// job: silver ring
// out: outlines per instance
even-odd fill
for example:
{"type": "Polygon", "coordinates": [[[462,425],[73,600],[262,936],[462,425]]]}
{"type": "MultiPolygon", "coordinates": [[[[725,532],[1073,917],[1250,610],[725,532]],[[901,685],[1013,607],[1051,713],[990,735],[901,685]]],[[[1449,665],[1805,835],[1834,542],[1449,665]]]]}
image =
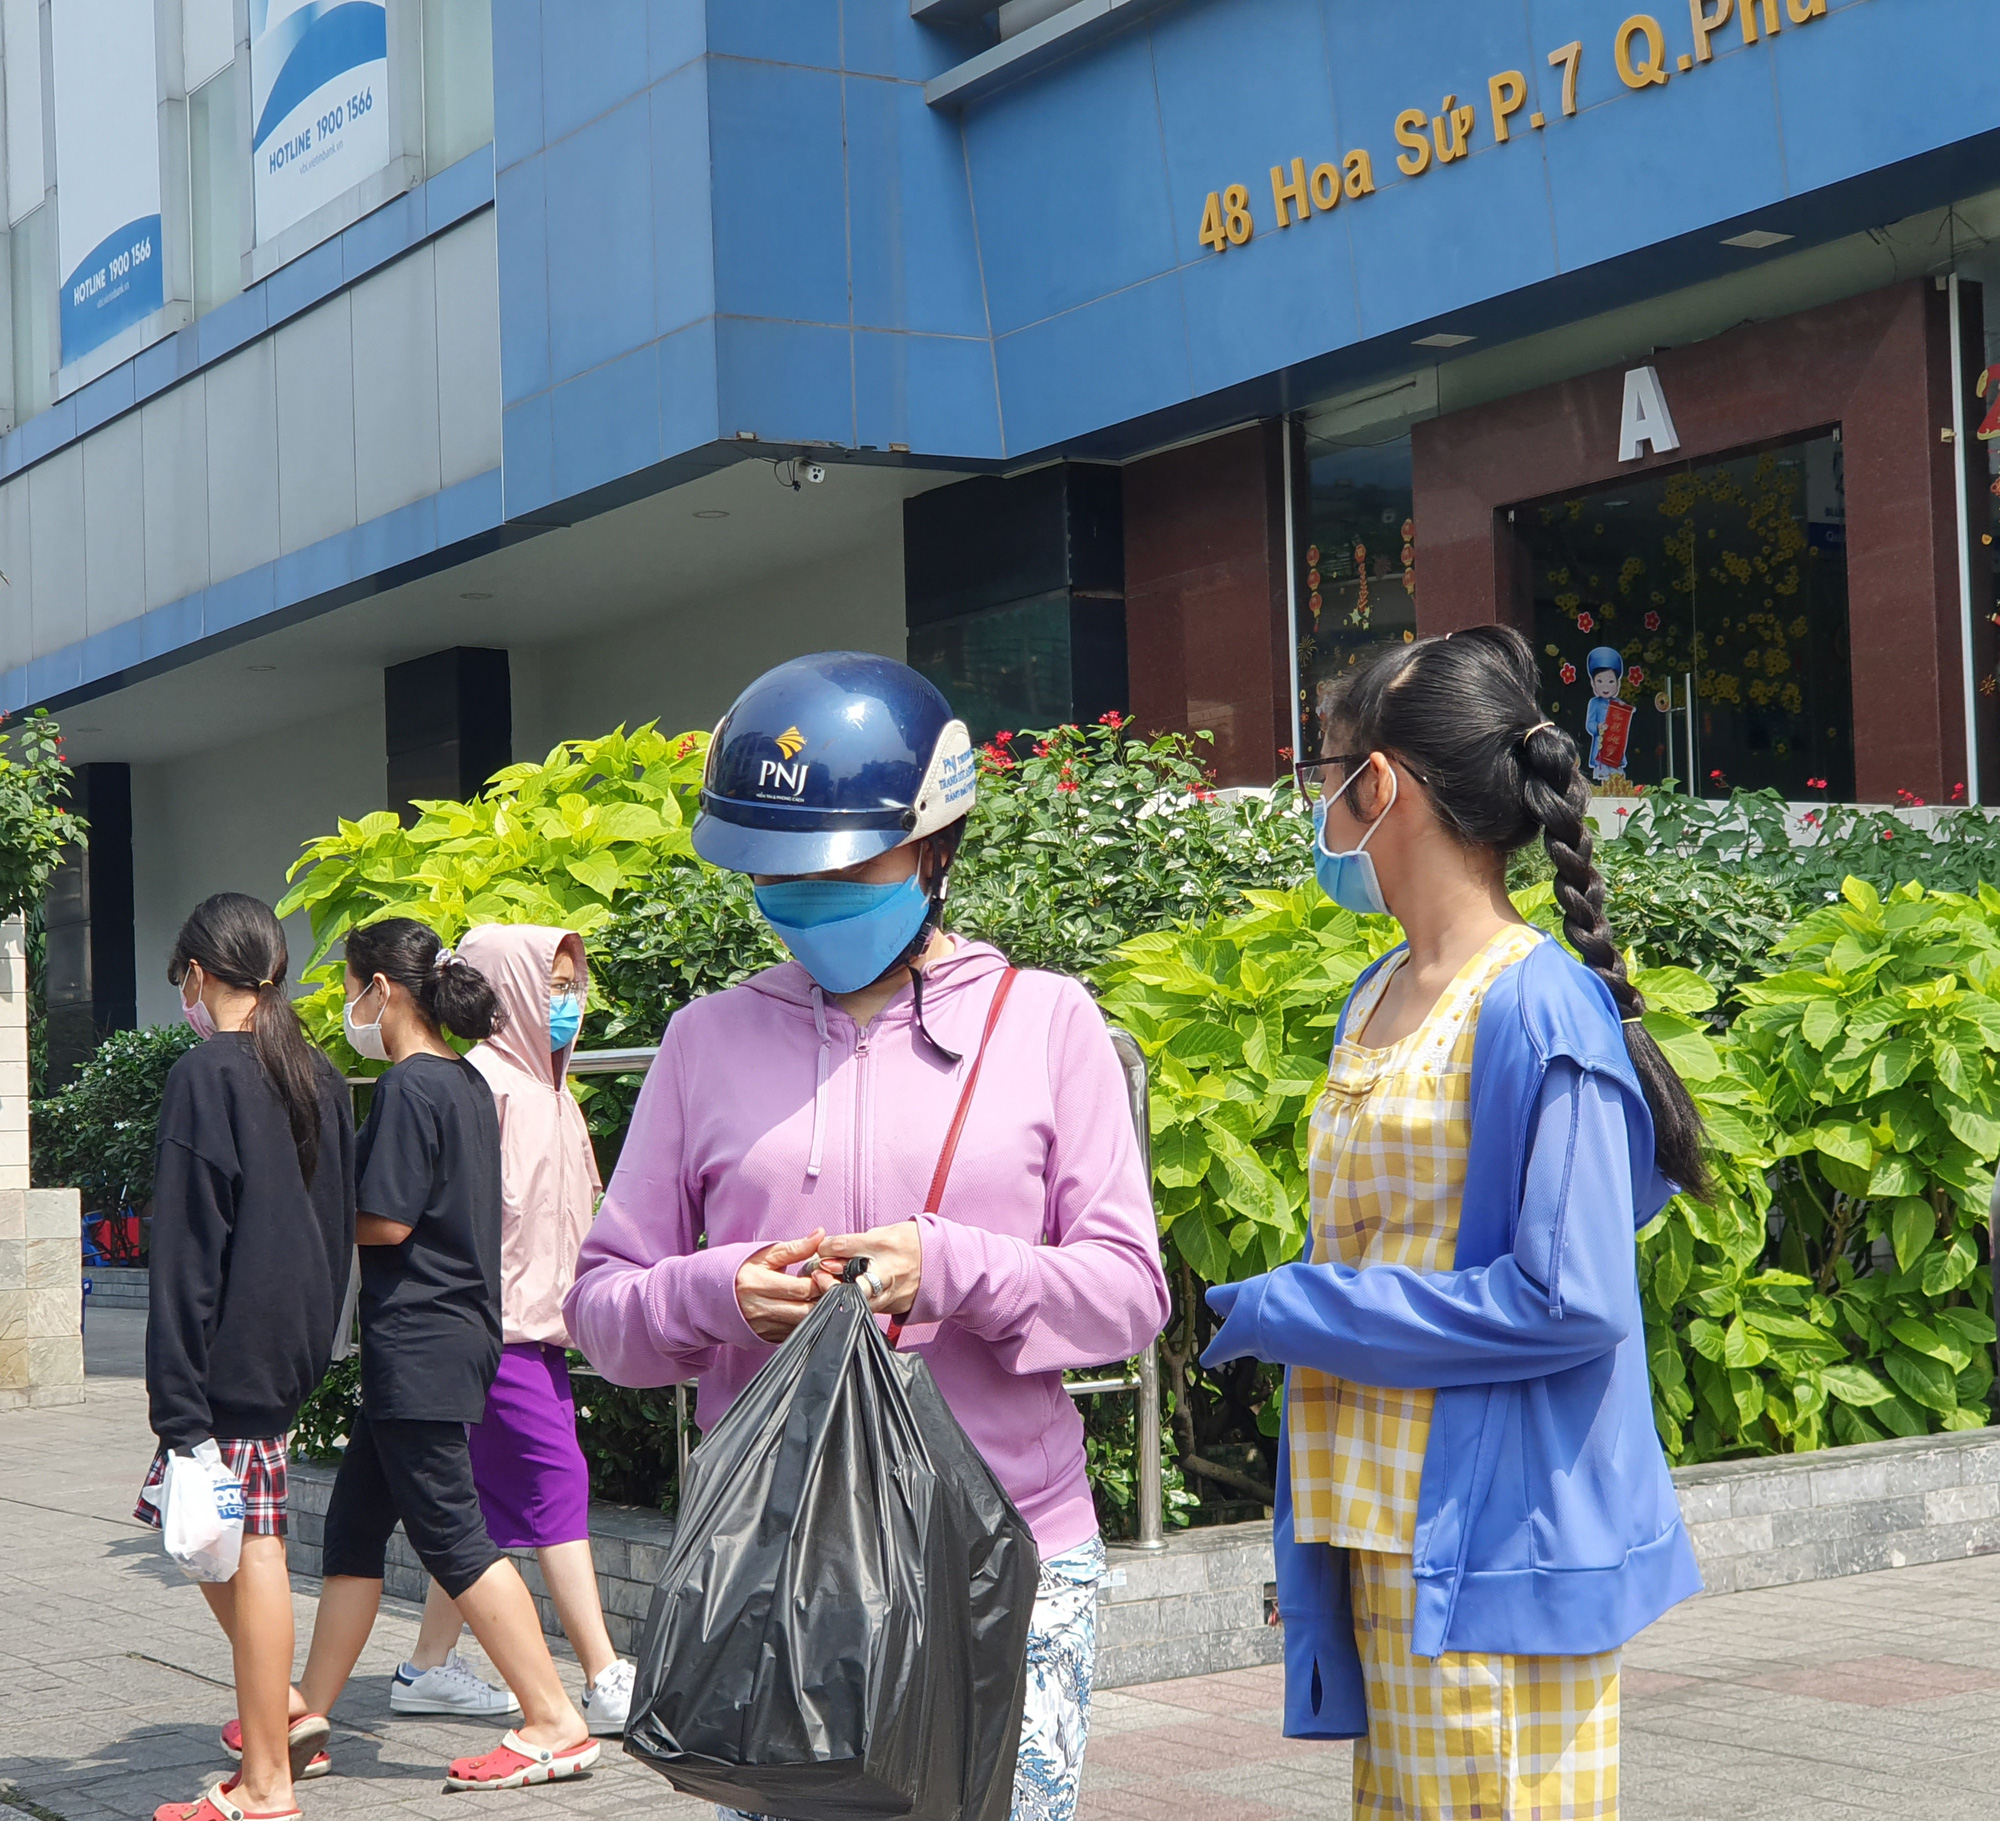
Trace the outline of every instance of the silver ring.
{"type": "Polygon", "coordinates": [[[862,1273],[862,1281],[867,1287],[867,1291],[871,1298],[878,1299],[886,1295],[887,1286],[877,1274],[871,1270],[862,1273]]]}

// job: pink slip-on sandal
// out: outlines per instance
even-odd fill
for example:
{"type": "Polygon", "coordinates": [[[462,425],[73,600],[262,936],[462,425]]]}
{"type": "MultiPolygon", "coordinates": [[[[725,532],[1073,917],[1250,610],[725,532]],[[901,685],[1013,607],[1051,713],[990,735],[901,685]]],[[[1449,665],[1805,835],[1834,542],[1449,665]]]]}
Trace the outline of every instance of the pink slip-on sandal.
{"type": "Polygon", "coordinates": [[[511,1729],[504,1735],[500,1745],[482,1756],[454,1760],[448,1768],[445,1787],[450,1790],[487,1789],[509,1790],[566,1778],[594,1767],[600,1755],[600,1744],[593,1737],[573,1746],[554,1749],[532,1745],[511,1729]]]}

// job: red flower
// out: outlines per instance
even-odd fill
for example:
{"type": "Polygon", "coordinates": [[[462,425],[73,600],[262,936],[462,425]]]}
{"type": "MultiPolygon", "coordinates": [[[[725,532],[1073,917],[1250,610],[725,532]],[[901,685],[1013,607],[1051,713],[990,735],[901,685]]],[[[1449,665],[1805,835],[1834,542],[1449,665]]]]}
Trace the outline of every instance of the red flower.
{"type": "Polygon", "coordinates": [[[1955,804],[1960,804],[1964,802],[1966,797],[1966,785],[1962,782],[1953,784],[1950,801],[1955,804]]]}
{"type": "Polygon", "coordinates": [[[1582,612],[1577,615],[1576,625],[1579,632],[1589,634],[1594,628],[1595,622],[1593,616],[1587,612],[1582,612]]]}
{"type": "Polygon", "coordinates": [[[1079,785],[1072,779],[1065,778],[1058,781],[1057,790],[1067,793],[1075,793],[1080,789],[1079,785]]]}
{"type": "Polygon", "coordinates": [[[1627,674],[1630,682],[1636,685],[1643,683],[1645,674],[1644,670],[1636,665],[1629,669],[1627,674]]]}
{"type": "Polygon", "coordinates": [[[1886,842],[1892,841],[1893,837],[1892,831],[1885,829],[1881,831],[1881,839],[1886,842]]]}
{"type": "Polygon", "coordinates": [[[1657,612],[1649,611],[1644,616],[1644,625],[1647,631],[1658,631],[1660,624],[1660,617],[1657,612]]]}
{"type": "Polygon", "coordinates": [[[1809,778],[1806,780],[1807,788],[1824,791],[1829,787],[1826,778],[1809,778]]]}
{"type": "Polygon", "coordinates": [[[1122,728],[1126,723],[1126,718],[1118,711],[1112,710],[1099,717],[1099,724],[1114,729],[1122,728]]]}
{"type": "Polygon", "coordinates": [[[1577,675],[1575,667],[1572,663],[1564,662],[1561,666],[1558,674],[1564,686],[1571,685],[1575,682],[1577,675]]]}
{"type": "Polygon", "coordinates": [[[993,744],[1003,747],[1011,743],[1015,736],[1011,731],[1002,730],[996,733],[993,738],[993,744]]]}
{"type": "Polygon", "coordinates": [[[1279,758],[1288,764],[1294,760],[1294,751],[1290,746],[1279,748],[1279,758]]]}
{"type": "Polygon", "coordinates": [[[1050,743],[1044,740],[1035,742],[1033,748],[1033,755],[1038,758],[1047,756],[1050,750],[1050,743]]]}

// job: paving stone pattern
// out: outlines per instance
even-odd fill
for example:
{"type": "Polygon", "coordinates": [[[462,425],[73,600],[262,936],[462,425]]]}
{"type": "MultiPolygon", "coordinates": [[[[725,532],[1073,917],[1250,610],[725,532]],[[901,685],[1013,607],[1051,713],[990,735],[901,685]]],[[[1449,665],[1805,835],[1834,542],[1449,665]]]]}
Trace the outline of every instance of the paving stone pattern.
{"type": "MultiPolygon", "coordinates": [[[[1626,1651],[1623,1810],[1627,1821],[1988,1820],[2000,1806],[2000,1557],[1982,1557],[1712,1597],[1680,1607],[1626,1651]]],[[[84,1406],[0,1412],[0,1806],[67,1821],[146,1817],[160,1801],[192,1796],[223,1764],[213,1736],[232,1709],[227,1648],[199,1596],[127,1514],[150,1450],[142,1391],[132,1377],[92,1378],[84,1406]]],[[[1265,1666],[1108,1692],[1098,1697],[1085,1776],[1083,1821],[1334,1821],[1348,1814],[1349,1751],[1280,1738],[1280,1671],[1265,1666]]],[[[713,1814],[613,1750],[590,1778],[512,1796],[443,1795],[441,1765],[492,1737],[478,1724],[391,1719],[387,1679],[415,1636],[416,1609],[392,1603],[335,1720],[336,1776],[301,1789],[308,1821],[461,1821],[482,1810],[556,1817],[625,1814],[689,1821],[713,1814]]],[[[132,1372],[131,1349],[93,1319],[92,1363],[132,1372]]],[[[310,1628],[313,1585],[297,1581],[301,1651],[310,1628]]]]}

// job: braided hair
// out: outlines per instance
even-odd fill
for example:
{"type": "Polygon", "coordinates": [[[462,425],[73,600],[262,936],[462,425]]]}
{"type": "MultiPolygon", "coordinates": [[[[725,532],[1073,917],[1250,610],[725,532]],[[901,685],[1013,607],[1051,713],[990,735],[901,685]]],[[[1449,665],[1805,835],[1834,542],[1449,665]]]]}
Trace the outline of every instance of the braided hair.
{"type": "Polygon", "coordinates": [[[1627,1049],[1655,1122],[1655,1160],[1663,1174],[1699,1199],[1709,1188],[1701,1120],[1687,1089],[1640,1020],[1646,1003],[1631,981],[1605,914],[1605,882],[1593,864],[1593,840],[1587,815],[1592,795],[1573,740],[1539,714],[1539,675],[1528,640],[1510,627],[1488,626],[1381,648],[1343,679],[1328,706],[1327,722],[1340,749],[1391,753],[1419,778],[1438,821],[1462,843],[1509,855],[1540,834],[1555,871],[1554,890],[1569,945],[1606,985],[1619,1009],[1627,1049]]]}

